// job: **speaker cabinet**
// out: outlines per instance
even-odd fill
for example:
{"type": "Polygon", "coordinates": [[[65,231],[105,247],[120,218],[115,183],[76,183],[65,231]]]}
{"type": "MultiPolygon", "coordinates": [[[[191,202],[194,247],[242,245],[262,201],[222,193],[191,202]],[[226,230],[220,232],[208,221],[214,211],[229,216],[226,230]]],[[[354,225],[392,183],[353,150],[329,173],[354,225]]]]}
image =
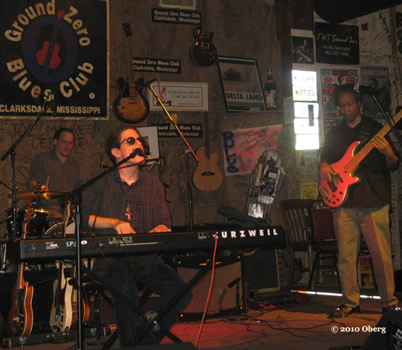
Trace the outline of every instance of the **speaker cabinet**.
{"type": "Polygon", "coordinates": [[[262,293],[278,291],[280,288],[280,283],[276,250],[272,249],[271,250],[265,249],[257,250],[247,254],[244,254],[243,261],[243,275],[246,288],[251,297],[256,293],[262,293]]]}
{"type": "MultiPolygon", "coordinates": [[[[214,281],[210,299],[207,310],[207,316],[217,316],[230,313],[244,305],[243,300],[243,290],[241,262],[241,257],[236,256],[216,260],[216,265],[214,281]]],[[[210,287],[212,271],[209,269],[207,273],[198,281],[192,289],[193,296],[189,303],[182,312],[183,318],[192,319],[198,319],[204,311],[205,305],[210,287]]],[[[179,275],[186,283],[192,279],[201,269],[211,257],[202,255],[198,256],[182,258],[177,261],[177,271],[179,275]]]]}

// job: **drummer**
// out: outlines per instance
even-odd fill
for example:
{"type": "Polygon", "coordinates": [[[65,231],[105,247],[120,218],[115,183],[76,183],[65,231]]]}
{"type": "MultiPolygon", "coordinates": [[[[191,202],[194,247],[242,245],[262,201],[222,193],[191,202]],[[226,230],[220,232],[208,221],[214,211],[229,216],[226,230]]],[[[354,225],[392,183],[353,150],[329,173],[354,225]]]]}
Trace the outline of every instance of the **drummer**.
{"type": "MultiPolygon", "coordinates": [[[[51,192],[69,192],[78,187],[80,180],[80,168],[76,160],[70,156],[74,146],[75,138],[73,130],[69,128],[64,127],[57,130],[54,135],[53,142],[54,150],[40,153],[33,158],[30,168],[28,180],[28,190],[35,191],[49,192],[50,198],[57,197],[51,192]]],[[[43,198],[45,196],[40,196],[38,205],[43,209],[49,211],[49,223],[52,224],[55,218],[58,223],[60,219],[66,216],[59,199],[56,198],[48,200],[43,198]]]]}

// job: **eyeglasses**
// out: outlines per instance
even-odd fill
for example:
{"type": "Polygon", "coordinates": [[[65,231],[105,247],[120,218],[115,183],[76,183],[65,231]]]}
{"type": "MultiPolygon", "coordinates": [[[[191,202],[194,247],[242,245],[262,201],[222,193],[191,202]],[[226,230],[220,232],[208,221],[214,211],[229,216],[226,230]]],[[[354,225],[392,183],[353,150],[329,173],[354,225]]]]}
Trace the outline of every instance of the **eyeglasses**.
{"type": "Polygon", "coordinates": [[[142,137],[137,138],[133,137],[129,137],[124,139],[120,142],[120,145],[125,142],[126,142],[130,145],[132,145],[136,144],[137,140],[142,144],[144,142],[144,138],[142,137]]]}
{"type": "Polygon", "coordinates": [[[74,145],[74,141],[71,141],[58,139],[58,141],[65,145],[68,145],[66,144],[70,145],[74,145]]]}
{"type": "Polygon", "coordinates": [[[347,107],[350,107],[357,103],[357,101],[353,101],[355,102],[349,102],[342,104],[338,105],[338,108],[339,110],[344,109],[347,107]]]}

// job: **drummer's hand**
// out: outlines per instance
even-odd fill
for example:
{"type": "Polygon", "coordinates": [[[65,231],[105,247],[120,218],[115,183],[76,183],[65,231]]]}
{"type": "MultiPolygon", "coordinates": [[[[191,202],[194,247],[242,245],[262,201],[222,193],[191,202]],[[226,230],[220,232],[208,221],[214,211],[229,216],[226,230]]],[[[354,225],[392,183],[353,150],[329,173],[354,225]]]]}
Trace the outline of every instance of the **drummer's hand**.
{"type": "Polygon", "coordinates": [[[160,225],[157,226],[149,231],[150,233],[157,232],[171,232],[171,229],[169,228],[165,225],[160,224],[160,225]]]}
{"type": "Polygon", "coordinates": [[[118,234],[135,234],[136,232],[132,227],[129,222],[118,220],[116,220],[113,224],[114,229],[115,229],[118,234]]]}
{"type": "Polygon", "coordinates": [[[42,186],[38,186],[38,191],[44,192],[49,191],[49,190],[48,186],[44,185],[40,185],[42,186]]]}

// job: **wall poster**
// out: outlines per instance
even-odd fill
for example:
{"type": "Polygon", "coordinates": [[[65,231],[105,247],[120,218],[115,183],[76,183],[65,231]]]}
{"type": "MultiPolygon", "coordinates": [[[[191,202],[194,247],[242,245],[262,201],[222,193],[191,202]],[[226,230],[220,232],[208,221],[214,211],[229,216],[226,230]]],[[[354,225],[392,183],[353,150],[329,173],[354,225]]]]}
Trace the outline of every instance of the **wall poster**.
{"type": "Polygon", "coordinates": [[[315,22],[315,29],[316,55],[316,60],[318,63],[339,64],[359,64],[359,32],[357,26],[344,25],[325,23],[315,22]]]}
{"type": "Polygon", "coordinates": [[[107,119],[109,107],[108,83],[107,17],[108,1],[91,0],[81,1],[66,0],[26,1],[2,0],[0,4],[0,73],[0,118],[34,118],[44,109],[43,117],[71,119],[93,118],[98,119],[107,119]],[[49,101],[45,106],[45,98],[49,101]]]}
{"type": "Polygon", "coordinates": [[[229,57],[218,57],[218,67],[225,100],[226,108],[228,112],[240,112],[261,110],[265,110],[265,100],[261,83],[257,62],[255,59],[249,59],[229,57]]]}
{"type": "Polygon", "coordinates": [[[353,83],[353,84],[358,82],[358,71],[355,69],[321,69],[321,76],[322,98],[323,119],[324,123],[324,134],[326,134],[328,130],[335,126],[339,124],[342,119],[338,114],[338,110],[334,105],[332,99],[332,95],[335,88],[339,85],[347,83],[353,83]]]}
{"type": "Polygon", "coordinates": [[[227,130],[222,132],[224,156],[225,175],[235,175],[250,174],[253,170],[262,154],[267,150],[276,150],[277,139],[282,129],[282,125],[270,125],[261,127],[236,130],[227,130]]]}
{"type": "MultiPolygon", "coordinates": [[[[380,95],[376,96],[380,104],[386,113],[389,115],[391,114],[391,97],[389,73],[388,68],[384,67],[371,66],[369,67],[361,67],[361,84],[365,86],[369,86],[374,89],[379,91],[380,95]]],[[[383,115],[371,96],[367,95],[363,95],[362,102],[362,110],[364,115],[370,116],[374,118],[383,118],[383,115]]]]}

